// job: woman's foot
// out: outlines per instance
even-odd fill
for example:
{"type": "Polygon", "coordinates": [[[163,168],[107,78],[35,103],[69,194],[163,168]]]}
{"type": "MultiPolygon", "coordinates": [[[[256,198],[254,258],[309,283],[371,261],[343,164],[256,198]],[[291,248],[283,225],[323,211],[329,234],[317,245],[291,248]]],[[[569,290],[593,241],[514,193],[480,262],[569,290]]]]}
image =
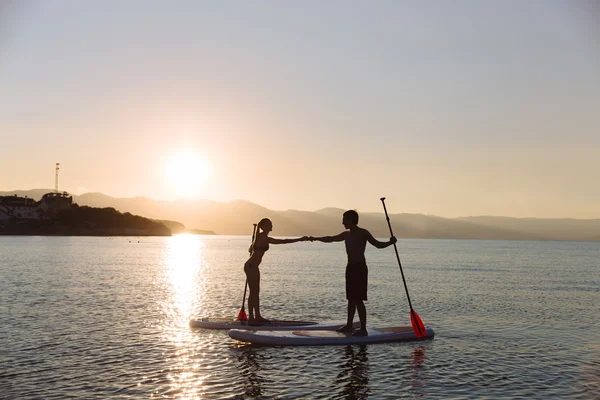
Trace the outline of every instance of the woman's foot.
{"type": "Polygon", "coordinates": [[[346,325],[344,325],[344,326],[336,330],[336,332],[343,333],[352,333],[353,329],[352,326],[346,325]]]}
{"type": "Polygon", "coordinates": [[[268,323],[272,322],[268,319],[264,318],[262,316],[258,318],[257,317],[258,322],[263,323],[268,323]]]}
{"type": "Polygon", "coordinates": [[[361,329],[355,332],[354,332],[352,336],[368,336],[368,334],[367,330],[361,329]]]}

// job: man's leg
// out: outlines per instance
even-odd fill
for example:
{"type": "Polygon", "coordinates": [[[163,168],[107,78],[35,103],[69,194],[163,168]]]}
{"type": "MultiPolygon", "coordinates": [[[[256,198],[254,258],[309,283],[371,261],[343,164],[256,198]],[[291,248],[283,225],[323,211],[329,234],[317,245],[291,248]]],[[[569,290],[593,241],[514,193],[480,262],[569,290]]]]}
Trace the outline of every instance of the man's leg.
{"type": "Polygon", "coordinates": [[[356,302],[352,300],[348,300],[347,320],[347,326],[351,328],[352,328],[353,322],[354,317],[357,306],[356,307],[356,302]]]}
{"type": "Polygon", "coordinates": [[[361,326],[361,330],[366,331],[366,308],[363,301],[361,300],[360,300],[356,302],[356,306],[358,313],[360,321],[361,326]]]}
{"type": "Polygon", "coordinates": [[[361,326],[359,331],[354,333],[355,336],[364,336],[368,335],[366,328],[366,308],[363,301],[367,299],[367,293],[368,271],[366,265],[363,265],[364,268],[360,270],[360,279],[357,279],[357,289],[359,298],[356,301],[356,305],[358,312],[361,326]]]}
{"type": "Polygon", "coordinates": [[[354,301],[348,300],[347,313],[347,324],[341,328],[340,328],[335,331],[342,333],[350,333],[352,332],[353,320],[356,309],[356,304],[354,301]]]}

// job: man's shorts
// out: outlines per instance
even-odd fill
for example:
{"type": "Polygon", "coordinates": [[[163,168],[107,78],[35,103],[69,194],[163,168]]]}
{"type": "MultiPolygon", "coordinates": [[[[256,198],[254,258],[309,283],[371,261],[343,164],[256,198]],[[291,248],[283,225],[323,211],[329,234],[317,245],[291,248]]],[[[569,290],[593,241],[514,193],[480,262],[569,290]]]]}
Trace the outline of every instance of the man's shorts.
{"type": "Polygon", "coordinates": [[[346,277],[346,296],[347,300],[367,300],[368,267],[365,263],[359,264],[348,264],[346,268],[345,279],[346,277]]]}

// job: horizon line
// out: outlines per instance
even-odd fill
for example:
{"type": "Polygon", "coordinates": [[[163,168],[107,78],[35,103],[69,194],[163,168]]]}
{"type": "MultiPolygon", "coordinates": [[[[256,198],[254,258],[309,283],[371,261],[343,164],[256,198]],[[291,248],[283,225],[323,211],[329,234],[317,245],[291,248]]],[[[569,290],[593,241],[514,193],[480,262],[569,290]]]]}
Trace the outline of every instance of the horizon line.
{"type": "MultiPolygon", "coordinates": [[[[203,198],[201,199],[192,199],[182,198],[170,200],[164,199],[157,199],[150,197],[141,195],[130,197],[117,197],[100,192],[86,192],[81,194],[77,194],[63,190],[59,193],[66,192],[73,196],[80,197],[84,195],[100,195],[112,198],[125,200],[130,199],[142,198],[154,201],[173,203],[180,201],[195,202],[204,201],[224,204],[238,202],[245,202],[276,212],[296,211],[305,212],[316,212],[327,209],[336,209],[344,211],[345,209],[338,207],[327,206],[314,210],[303,210],[290,208],[283,210],[271,209],[258,203],[244,199],[238,199],[227,201],[222,201],[203,198]]],[[[539,220],[572,220],[589,221],[600,220],[600,216],[595,218],[556,217],[520,217],[500,215],[482,215],[484,214],[453,217],[442,216],[434,214],[407,212],[396,212],[389,215],[418,215],[448,219],[481,218],[501,218],[539,220]]],[[[46,191],[54,193],[54,189],[35,188],[37,189],[24,189],[6,190],[0,191],[0,193],[25,192],[30,191],[46,191]]],[[[383,214],[383,211],[360,211],[356,210],[360,213],[368,214],[373,213],[383,214]]]]}

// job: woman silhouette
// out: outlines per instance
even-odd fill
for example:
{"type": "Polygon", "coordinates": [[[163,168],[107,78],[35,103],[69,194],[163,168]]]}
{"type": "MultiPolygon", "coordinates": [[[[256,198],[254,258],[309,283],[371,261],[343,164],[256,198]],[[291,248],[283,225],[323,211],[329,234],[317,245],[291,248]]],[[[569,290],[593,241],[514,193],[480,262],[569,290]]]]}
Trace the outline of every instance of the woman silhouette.
{"type": "Polygon", "coordinates": [[[248,325],[259,325],[264,322],[269,322],[269,320],[263,318],[260,312],[259,302],[260,284],[260,273],[259,266],[265,253],[269,248],[269,244],[286,244],[309,240],[306,236],[300,238],[290,239],[276,239],[268,236],[273,228],[272,222],[267,218],[263,218],[257,225],[257,232],[253,243],[250,248],[251,255],[244,265],[244,271],[246,275],[249,289],[248,304],[249,312],[248,325]]]}

